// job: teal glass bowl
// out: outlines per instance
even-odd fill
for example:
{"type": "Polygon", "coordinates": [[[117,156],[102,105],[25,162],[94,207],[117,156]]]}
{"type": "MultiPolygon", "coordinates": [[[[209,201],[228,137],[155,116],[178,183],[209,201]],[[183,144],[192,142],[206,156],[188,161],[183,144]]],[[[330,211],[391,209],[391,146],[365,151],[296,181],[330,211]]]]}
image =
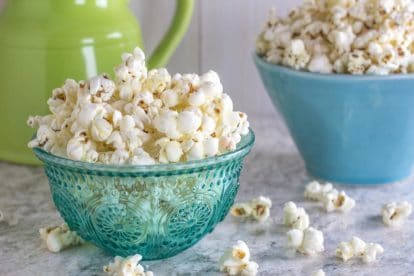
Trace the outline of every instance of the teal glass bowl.
{"type": "Polygon", "coordinates": [[[53,155],[39,148],[34,148],[34,153],[44,164],[44,169],[49,181],[53,200],[64,221],[84,239],[103,249],[113,255],[126,256],[140,253],[145,260],[161,259],[173,256],[192,246],[208,233],[213,231],[214,227],[224,219],[233,203],[239,187],[239,179],[244,157],[250,152],[255,140],[254,134],[252,130],[243,137],[236,150],[211,158],[182,163],[139,166],[126,165],[118,166],[75,161],[53,155]]]}

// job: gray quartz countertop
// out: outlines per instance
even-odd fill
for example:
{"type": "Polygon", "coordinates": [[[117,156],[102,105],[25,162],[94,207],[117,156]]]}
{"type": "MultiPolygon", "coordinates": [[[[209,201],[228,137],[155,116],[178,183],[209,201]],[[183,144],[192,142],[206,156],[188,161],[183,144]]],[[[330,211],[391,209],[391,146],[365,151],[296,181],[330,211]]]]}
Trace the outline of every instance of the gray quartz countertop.
{"type": "MultiPolygon", "coordinates": [[[[223,251],[238,240],[243,240],[249,245],[252,255],[251,259],[258,262],[260,275],[308,275],[321,268],[329,275],[414,275],[414,216],[400,229],[387,228],[381,223],[380,212],[382,204],[392,201],[407,200],[414,204],[414,177],[401,182],[385,185],[368,187],[354,186],[339,186],[338,189],[343,189],[357,201],[356,207],[349,214],[326,214],[318,204],[304,200],[303,193],[304,185],[311,179],[306,174],[303,162],[297,152],[285,128],[276,115],[272,115],[251,118],[252,126],[256,133],[257,138],[255,147],[248,157],[240,181],[241,187],[236,201],[250,200],[252,196],[266,195],[272,199],[271,219],[262,224],[247,222],[242,223],[229,216],[210,234],[193,247],[174,257],[159,261],[144,262],[144,266],[158,275],[220,275],[216,264],[223,251]],[[313,258],[300,255],[293,256],[286,253],[285,246],[285,234],[287,230],[281,225],[282,208],[284,203],[291,200],[307,208],[311,220],[311,224],[325,233],[325,253],[313,258]],[[356,260],[344,263],[334,257],[334,251],[340,241],[349,240],[354,234],[367,241],[380,243],[385,250],[376,263],[365,265],[356,260]]],[[[47,180],[41,168],[0,163],[0,209],[4,214],[6,220],[0,223],[0,275],[102,275],[102,266],[111,261],[112,257],[90,244],[74,247],[57,254],[48,252],[38,236],[38,228],[58,224],[62,222],[51,200],[47,180]]]]}

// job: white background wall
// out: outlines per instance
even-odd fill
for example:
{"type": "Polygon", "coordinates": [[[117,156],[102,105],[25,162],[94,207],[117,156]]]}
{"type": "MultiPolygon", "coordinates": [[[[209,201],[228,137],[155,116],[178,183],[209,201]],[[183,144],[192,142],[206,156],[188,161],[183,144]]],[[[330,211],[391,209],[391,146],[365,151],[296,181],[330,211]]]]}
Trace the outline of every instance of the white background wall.
{"type": "MultiPolygon", "coordinates": [[[[226,92],[231,95],[235,103],[235,107],[252,115],[256,114],[273,113],[273,108],[258,77],[252,61],[255,37],[263,23],[271,6],[276,7],[279,14],[284,14],[295,5],[301,1],[299,0],[196,0],[196,8],[190,29],[168,66],[169,72],[191,72],[202,73],[212,68],[220,74],[226,92]]],[[[131,7],[141,23],[146,51],[151,52],[168,26],[174,12],[175,0],[131,0],[131,7]]],[[[1,5],[7,0],[0,0],[1,5]]],[[[60,1],[72,1],[70,0],[56,0],[60,1]]]]}

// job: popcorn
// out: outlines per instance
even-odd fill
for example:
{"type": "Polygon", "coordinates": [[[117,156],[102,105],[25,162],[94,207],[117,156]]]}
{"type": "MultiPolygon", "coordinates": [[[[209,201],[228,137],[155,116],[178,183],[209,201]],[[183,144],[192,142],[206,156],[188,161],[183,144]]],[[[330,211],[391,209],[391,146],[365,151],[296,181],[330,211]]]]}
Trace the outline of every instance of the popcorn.
{"type": "Polygon", "coordinates": [[[366,243],[359,238],[357,237],[353,237],[351,241],[352,242],[341,242],[338,247],[336,251],[336,256],[341,259],[345,262],[355,256],[361,256],[364,252],[366,247],[366,243]]]}
{"type": "Polygon", "coordinates": [[[249,133],[249,125],[246,114],[233,110],[233,103],[229,95],[223,92],[223,87],[216,72],[210,71],[200,76],[196,74],[178,74],[171,76],[167,70],[163,68],[148,70],[145,64],[145,57],[141,49],[137,48],[132,53],[122,54],[122,63],[115,68],[115,77],[113,81],[105,74],[96,76],[86,81],[67,80],[63,86],[54,90],[48,103],[51,114],[44,116],[30,116],[26,124],[37,129],[36,137],[27,145],[31,147],[40,147],[51,153],[79,161],[113,164],[122,164],[145,165],[161,163],[182,162],[211,157],[236,149],[243,136],[249,133]]]}
{"type": "Polygon", "coordinates": [[[146,152],[141,148],[138,148],[133,151],[133,155],[134,156],[130,157],[130,164],[147,165],[151,165],[156,164],[156,161],[146,152]]]}
{"type": "Polygon", "coordinates": [[[355,200],[351,198],[343,191],[340,192],[333,188],[332,183],[327,183],[323,185],[316,181],[311,181],[306,187],[304,193],[304,197],[313,200],[322,202],[324,207],[327,212],[337,211],[345,213],[350,211],[355,205],[355,200]]]}
{"type": "Polygon", "coordinates": [[[287,244],[289,248],[292,248],[306,255],[313,256],[324,251],[324,238],[322,232],[312,227],[310,227],[304,230],[294,229],[287,232],[287,244]]]}
{"type": "Polygon", "coordinates": [[[257,275],[258,271],[258,264],[250,260],[250,252],[245,242],[241,241],[237,241],[236,245],[232,246],[232,248],[226,250],[222,256],[219,261],[219,267],[220,271],[226,273],[227,275],[231,275],[252,276],[257,275]]]}
{"type": "Polygon", "coordinates": [[[368,58],[363,51],[361,51],[357,50],[350,53],[347,58],[348,62],[347,67],[347,71],[350,73],[355,75],[360,74],[364,74],[371,64],[371,60],[368,59],[368,58]]]}
{"type": "Polygon", "coordinates": [[[89,89],[89,94],[92,95],[92,101],[98,103],[105,102],[111,99],[112,96],[115,90],[115,84],[112,80],[111,81],[107,75],[99,75],[101,76],[97,76],[90,79],[87,85],[89,89]]]}
{"type": "Polygon", "coordinates": [[[167,89],[169,90],[165,90],[161,95],[161,99],[162,101],[165,106],[170,108],[176,106],[179,102],[179,97],[178,93],[171,89],[167,89]]]}
{"type": "Polygon", "coordinates": [[[259,197],[252,200],[251,200],[250,204],[252,208],[252,216],[255,220],[260,221],[264,221],[269,217],[270,213],[270,209],[272,205],[272,203],[270,199],[266,197],[262,196],[259,197]]]}
{"type": "Polygon", "coordinates": [[[272,9],[269,17],[258,37],[256,43],[256,50],[259,56],[271,63],[283,65],[299,70],[303,69],[312,72],[326,74],[330,73],[353,74],[377,74],[382,75],[414,72],[410,62],[413,58],[414,48],[410,46],[414,43],[412,28],[414,24],[414,5],[412,1],[374,0],[347,0],[339,1],[321,0],[313,1],[306,1],[284,18],[278,17],[272,9]]]}
{"type": "Polygon", "coordinates": [[[312,181],[307,185],[305,189],[304,196],[305,198],[317,201],[319,201],[323,199],[324,195],[328,193],[333,191],[334,189],[331,183],[327,183],[323,185],[316,181],[312,181]]]}
{"type": "Polygon", "coordinates": [[[110,123],[106,120],[102,118],[97,118],[99,119],[96,119],[92,122],[90,131],[93,139],[100,142],[105,141],[111,134],[113,130],[113,127],[111,123],[110,123]]]}
{"type": "Polygon", "coordinates": [[[55,227],[41,228],[39,231],[41,237],[45,242],[49,251],[54,252],[58,252],[71,246],[79,245],[85,242],[73,231],[71,231],[66,223],[65,223],[60,226],[55,227]]]}
{"type": "Polygon", "coordinates": [[[270,199],[264,196],[260,196],[253,199],[247,203],[241,203],[233,205],[230,212],[234,217],[245,218],[251,218],[257,221],[262,222],[268,219],[270,215],[270,210],[272,203],[270,199]]]}
{"type": "Polygon", "coordinates": [[[331,32],[330,31],[329,37],[328,39],[333,43],[336,49],[336,51],[340,54],[346,53],[350,51],[351,51],[351,46],[354,41],[355,37],[355,34],[353,33],[352,26],[346,26],[348,27],[344,30],[335,30],[331,32]]]}
{"type": "Polygon", "coordinates": [[[412,211],[412,206],[409,202],[405,201],[398,203],[394,202],[390,203],[384,205],[382,209],[382,218],[384,223],[388,226],[394,227],[398,227],[401,226],[411,213],[412,211]]]}
{"type": "Polygon", "coordinates": [[[103,271],[108,275],[115,276],[154,276],[153,272],[149,271],[145,271],[143,266],[138,263],[142,260],[142,256],[138,254],[124,258],[119,256],[115,257],[113,262],[108,265],[103,267],[103,271]]]}
{"type": "Polygon", "coordinates": [[[203,149],[204,155],[205,157],[209,157],[217,155],[219,151],[219,141],[217,138],[209,137],[205,139],[203,143],[203,149]]]}
{"type": "Polygon", "coordinates": [[[378,254],[382,254],[384,251],[383,247],[381,245],[374,243],[368,243],[362,256],[362,259],[364,263],[370,263],[376,261],[377,256],[378,254]]]}
{"type": "Polygon", "coordinates": [[[182,133],[185,134],[191,134],[197,131],[197,130],[201,125],[202,120],[200,116],[194,112],[190,111],[183,111],[178,114],[177,121],[177,130],[182,133]]]}
{"type": "Polygon", "coordinates": [[[333,69],[333,67],[329,59],[326,55],[322,54],[318,54],[318,55],[313,56],[309,63],[308,68],[309,71],[312,72],[326,74],[332,73],[333,69]]]}
{"type": "Polygon", "coordinates": [[[282,63],[287,66],[291,67],[297,70],[300,69],[304,68],[308,62],[310,58],[309,54],[308,54],[303,41],[299,39],[296,39],[291,41],[291,42],[286,49],[286,52],[283,59],[282,58],[282,63]]]}
{"type": "Polygon", "coordinates": [[[309,227],[310,222],[309,217],[304,208],[298,207],[300,208],[297,207],[295,203],[290,201],[290,202],[286,203],[284,207],[284,223],[285,225],[294,229],[304,230],[309,227]]]}
{"type": "Polygon", "coordinates": [[[66,149],[68,157],[74,160],[76,160],[88,162],[96,162],[98,158],[99,154],[95,151],[94,147],[95,147],[93,143],[91,141],[87,140],[85,135],[81,133],[81,134],[77,135],[70,139],[67,143],[67,149],[66,149]]]}
{"type": "Polygon", "coordinates": [[[346,195],[347,194],[343,191],[342,190],[339,194],[337,191],[333,191],[324,195],[323,199],[322,200],[324,207],[327,212],[338,211],[344,213],[349,212],[355,205],[355,200],[346,195]]]}
{"type": "Polygon", "coordinates": [[[378,254],[385,252],[381,245],[374,243],[366,243],[358,237],[353,237],[351,242],[341,242],[335,252],[336,256],[341,259],[345,262],[354,257],[360,258],[366,263],[370,263],[375,261],[378,254]]]}
{"type": "Polygon", "coordinates": [[[231,207],[230,212],[232,216],[242,218],[247,218],[251,216],[253,211],[251,206],[247,203],[238,203],[240,204],[235,204],[231,207]]]}
{"type": "Polygon", "coordinates": [[[325,276],[326,275],[324,271],[321,269],[320,269],[316,271],[311,274],[311,276],[325,276]]]}
{"type": "Polygon", "coordinates": [[[159,156],[159,160],[161,163],[178,162],[183,154],[183,152],[180,144],[176,141],[171,141],[170,139],[166,138],[161,138],[156,144],[160,145],[161,148],[159,156]]]}

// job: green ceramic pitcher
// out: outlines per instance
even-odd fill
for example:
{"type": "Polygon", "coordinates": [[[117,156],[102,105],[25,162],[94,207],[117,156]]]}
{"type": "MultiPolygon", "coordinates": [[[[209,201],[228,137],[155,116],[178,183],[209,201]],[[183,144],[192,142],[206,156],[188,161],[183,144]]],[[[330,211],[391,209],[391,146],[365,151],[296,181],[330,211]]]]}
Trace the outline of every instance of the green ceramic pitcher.
{"type": "MultiPolygon", "coordinates": [[[[142,46],[140,28],[128,6],[129,0],[9,0],[0,18],[0,159],[21,163],[31,164],[36,163],[26,145],[33,132],[25,123],[29,114],[47,114],[46,102],[53,88],[61,86],[66,78],[84,79],[103,72],[112,73],[114,65],[120,63],[120,56],[123,52],[132,51],[135,46],[142,46]]],[[[194,3],[193,0],[177,0],[175,16],[169,29],[149,60],[148,64],[150,68],[164,66],[183,37],[190,23],[194,3]]]]}

